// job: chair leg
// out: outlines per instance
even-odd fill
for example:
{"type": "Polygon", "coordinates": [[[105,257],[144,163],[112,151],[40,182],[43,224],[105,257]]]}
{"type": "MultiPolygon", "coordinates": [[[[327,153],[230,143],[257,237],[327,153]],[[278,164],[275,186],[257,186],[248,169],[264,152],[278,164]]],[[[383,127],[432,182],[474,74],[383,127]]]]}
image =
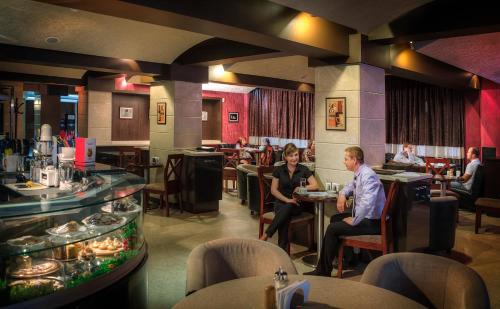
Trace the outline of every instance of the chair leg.
{"type": "Polygon", "coordinates": [[[259,224],[259,238],[262,237],[263,233],[264,224],[261,222],[259,224]]]}
{"type": "Polygon", "coordinates": [[[475,234],[478,234],[479,229],[481,226],[481,214],[482,216],[481,207],[476,207],[476,212],[475,229],[475,234]]]}
{"type": "Polygon", "coordinates": [[[143,210],[145,211],[149,210],[149,191],[145,190],[143,190],[143,201],[144,205],[143,206],[143,210]]]}
{"type": "Polygon", "coordinates": [[[169,207],[168,196],[166,192],[163,194],[163,198],[165,207],[166,216],[169,217],[170,213],[169,212],[169,207]]]}
{"type": "Polygon", "coordinates": [[[180,212],[182,215],[183,211],[183,206],[181,193],[178,193],[178,197],[179,205],[180,212]]]}
{"type": "Polygon", "coordinates": [[[343,263],[344,245],[343,240],[339,248],[338,257],[337,278],[342,278],[343,263]]]}
{"type": "Polygon", "coordinates": [[[160,202],[159,209],[162,209],[164,206],[164,196],[162,192],[159,197],[160,197],[160,202]]]}

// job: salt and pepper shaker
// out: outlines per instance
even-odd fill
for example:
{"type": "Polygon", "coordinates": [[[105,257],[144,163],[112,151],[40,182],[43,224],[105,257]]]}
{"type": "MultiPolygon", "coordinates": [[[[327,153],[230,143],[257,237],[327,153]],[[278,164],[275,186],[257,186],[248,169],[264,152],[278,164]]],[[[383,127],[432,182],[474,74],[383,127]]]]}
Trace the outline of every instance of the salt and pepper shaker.
{"type": "Polygon", "coordinates": [[[287,286],[288,284],[288,280],[287,273],[283,270],[281,266],[280,266],[278,270],[275,272],[274,277],[274,282],[276,291],[287,286]]]}

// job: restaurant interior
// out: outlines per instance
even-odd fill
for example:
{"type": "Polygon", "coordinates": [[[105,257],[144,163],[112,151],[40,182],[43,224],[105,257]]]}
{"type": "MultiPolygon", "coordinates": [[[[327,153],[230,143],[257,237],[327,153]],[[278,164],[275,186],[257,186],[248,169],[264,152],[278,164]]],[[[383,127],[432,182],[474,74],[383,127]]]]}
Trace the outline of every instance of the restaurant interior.
{"type": "Polygon", "coordinates": [[[381,1],[315,0],[167,1],[1,0],[0,13],[0,308],[83,308],[110,306],[133,308],[500,308],[500,92],[500,20],[491,1],[452,2],[445,0],[381,1]]]}

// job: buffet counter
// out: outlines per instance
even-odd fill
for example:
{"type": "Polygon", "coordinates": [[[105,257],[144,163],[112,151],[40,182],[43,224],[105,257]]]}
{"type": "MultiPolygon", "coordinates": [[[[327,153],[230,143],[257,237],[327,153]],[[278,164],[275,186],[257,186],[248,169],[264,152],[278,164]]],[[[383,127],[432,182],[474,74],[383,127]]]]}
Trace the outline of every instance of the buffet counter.
{"type": "Polygon", "coordinates": [[[10,175],[1,175],[0,192],[2,196],[0,203],[0,306],[11,308],[54,308],[64,306],[88,308],[98,305],[106,306],[147,307],[146,275],[143,265],[147,256],[146,243],[142,233],[143,213],[140,195],[145,182],[141,177],[112,168],[102,168],[103,174],[94,168],[84,173],[82,180],[70,190],[62,190],[51,188],[34,189],[22,183],[13,183],[10,175]]]}

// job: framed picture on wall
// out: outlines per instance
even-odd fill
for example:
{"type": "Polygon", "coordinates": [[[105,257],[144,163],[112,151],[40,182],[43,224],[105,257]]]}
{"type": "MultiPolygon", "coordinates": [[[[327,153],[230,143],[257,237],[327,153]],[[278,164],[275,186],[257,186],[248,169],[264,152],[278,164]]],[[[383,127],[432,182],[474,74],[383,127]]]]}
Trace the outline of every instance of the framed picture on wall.
{"type": "Polygon", "coordinates": [[[133,119],[133,108],[131,107],[120,107],[120,114],[119,112],[120,119],[133,119]]]}
{"type": "Polygon", "coordinates": [[[166,124],[166,102],[158,102],[157,105],[157,124],[166,124]]]}
{"type": "Polygon", "coordinates": [[[334,98],[326,98],[326,130],[339,130],[346,131],[346,97],[336,97],[334,98]]]}
{"type": "Polygon", "coordinates": [[[229,122],[239,122],[239,113],[237,112],[229,112],[229,122]]]}

